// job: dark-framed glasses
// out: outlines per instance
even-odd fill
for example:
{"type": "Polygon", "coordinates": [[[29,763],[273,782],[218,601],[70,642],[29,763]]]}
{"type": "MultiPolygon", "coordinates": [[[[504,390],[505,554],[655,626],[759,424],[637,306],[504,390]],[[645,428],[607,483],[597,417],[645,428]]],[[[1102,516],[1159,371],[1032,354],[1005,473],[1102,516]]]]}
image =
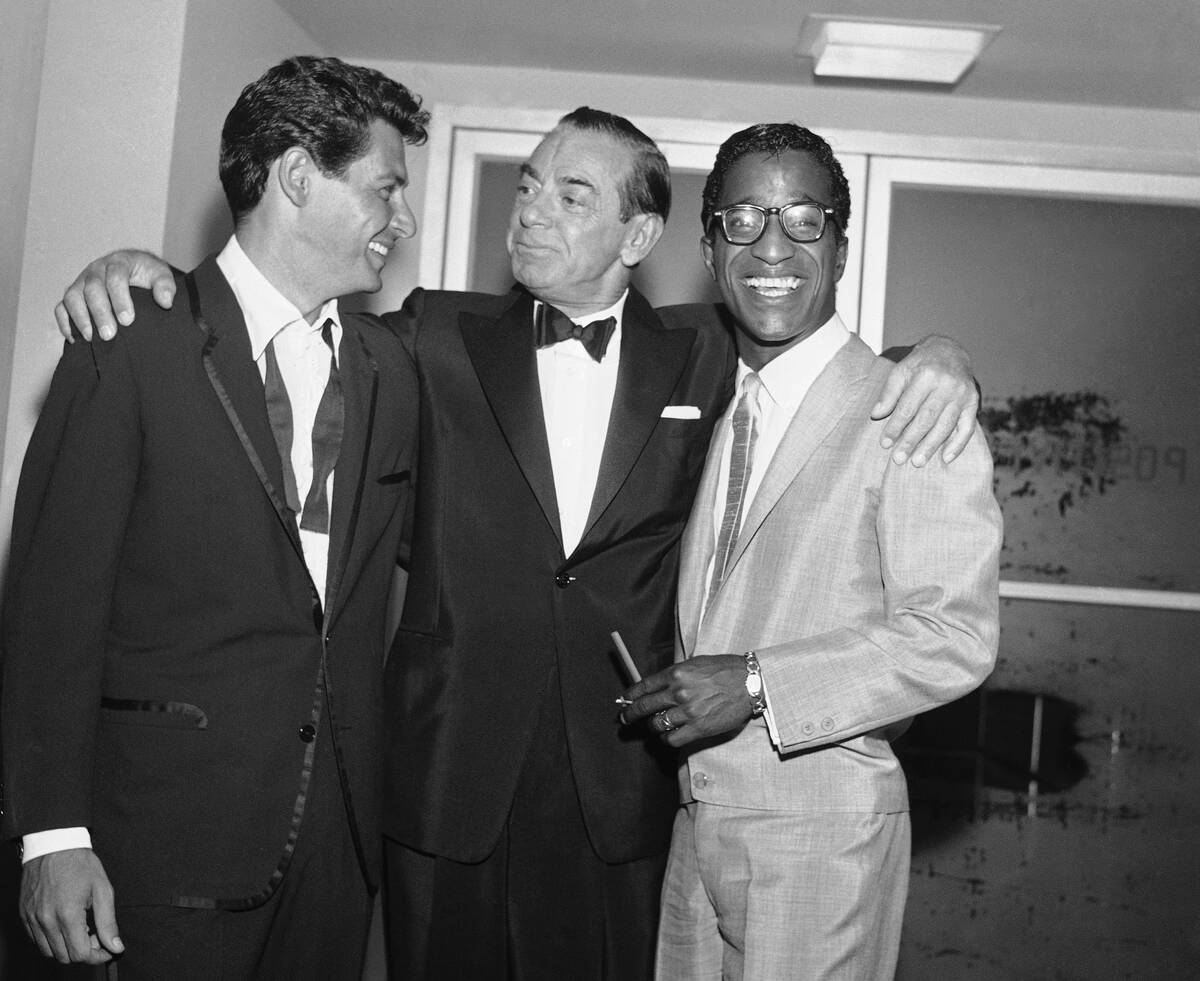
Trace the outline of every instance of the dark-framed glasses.
{"type": "Polygon", "coordinates": [[[737,204],[713,212],[710,224],[718,223],[725,241],[733,245],[749,245],[757,241],[765,230],[767,218],[772,215],[777,215],[784,234],[795,243],[812,243],[821,238],[830,219],[837,222],[832,209],[815,202],[795,202],[779,207],[766,208],[752,204],[737,204]]]}

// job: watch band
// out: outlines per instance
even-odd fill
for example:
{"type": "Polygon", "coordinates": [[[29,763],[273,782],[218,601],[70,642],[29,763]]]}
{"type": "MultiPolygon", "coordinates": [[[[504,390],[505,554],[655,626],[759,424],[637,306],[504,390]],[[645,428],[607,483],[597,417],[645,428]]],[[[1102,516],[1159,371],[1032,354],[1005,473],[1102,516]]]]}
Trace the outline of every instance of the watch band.
{"type": "Polygon", "coordinates": [[[752,701],[752,717],[759,717],[766,711],[766,704],[760,667],[755,651],[747,651],[744,656],[747,672],[745,683],[746,690],[752,701]]]}

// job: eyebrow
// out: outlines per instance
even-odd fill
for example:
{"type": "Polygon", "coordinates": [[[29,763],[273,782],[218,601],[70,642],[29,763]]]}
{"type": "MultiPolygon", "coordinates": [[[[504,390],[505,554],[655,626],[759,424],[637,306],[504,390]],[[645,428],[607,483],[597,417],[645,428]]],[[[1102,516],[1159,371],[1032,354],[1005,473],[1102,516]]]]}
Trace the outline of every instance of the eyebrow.
{"type": "Polygon", "coordinates": [[[540,182],[541,179],[539,174],[530,162],[523,162],[520,167],[520,171],[523,176],[527,176],[540,182]]]}

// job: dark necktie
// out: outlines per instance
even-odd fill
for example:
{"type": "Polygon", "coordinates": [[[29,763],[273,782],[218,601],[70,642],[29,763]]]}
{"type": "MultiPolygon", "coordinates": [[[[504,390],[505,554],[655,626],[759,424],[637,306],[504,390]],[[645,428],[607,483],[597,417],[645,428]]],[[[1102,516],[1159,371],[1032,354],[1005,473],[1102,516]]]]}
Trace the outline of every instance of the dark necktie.
{"type": "Polygon", "coordinates": [[[539,349],[551,346],[556,343],[573,338],[580,340],[590,356],[597,362],[601,361],[616,325],[615,317],[610,317],[581,326],[574,324],[564,313],[545,303],[541,303],[535,321],[535,346],[539,349]]]}
{"type": "Polygon", "coordinates": [[[757,373],[751,372],[744,379],[743,392],[732,418],[732,443],[724,515],[718,532],[708,599],[709,605],[725,576],[730,558],[734,552],[743,518],[749,481],[753,466],[754,452],[759,426],[758,394],[761,383],[757,373]]]}
{"type": "Polygon", "coordinates": [[[317,409],[312,435],[313,463],[313,479],[301,515],[300,529],[329,534],[329,505],[327,491],[328,476],[334,471],[339,456],[344,426],[344,404],[332,334],[333,320],[328,318],[322,327],[321,338],[330,351],[330,366],[328,380],[317,409]]]}
{"type": "Polygon", "coordinates": [[[327,319],[322,328],[321,337],[331,353],[329,377],[317,409],[312,435],[313,451],[313,478],[304,506],[301,510],[291,459],[291,450],[294,433],[291,403],[279,369],[272,342],[265,350],[265,391],[268,415],[281,460],[287,504],[292,511],[301,515],[300,527],[304,530],[329,534],[329,506],[326,484],[337,463],[344,426],[344,405],[332,335],[333,320],[327,319]]]}

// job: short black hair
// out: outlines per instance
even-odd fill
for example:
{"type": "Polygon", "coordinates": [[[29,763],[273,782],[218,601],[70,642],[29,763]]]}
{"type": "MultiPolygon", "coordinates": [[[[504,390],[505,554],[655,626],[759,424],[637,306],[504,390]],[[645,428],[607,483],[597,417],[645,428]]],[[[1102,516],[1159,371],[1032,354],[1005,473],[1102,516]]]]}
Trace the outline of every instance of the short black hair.
{"type": "Polygon", "coordinates": [[[833,200],[824,203],[833,210],[839,236],[844,236],[850,216],[850,195],[849,186],[841,166],[830,146],[822,137],[795,123],[759,123],[733,134],[719,148],[713,169],[709,175],[704,188],[701,218],[705,235],[709,234],[713,212],[719,208],[725,177],[730,168],[744,156],[755,153],[777,156],[792,149],[808,154],[829,176],[833,200]]]}
{"type": "Polygon", "coordinates": [[[633,153],[634,159],[632,168],[619,189],[620,201],[620,219],[623,223],[637,214],[660,215],[665,222],[668,218],[671,204],[671,193],[669,165],[658,145],[625,117],[583,106],[560,118],[558,126],[567,125],[579,130],[604,133],[628,147],[633,153]]]}
{"type": "Polygon", "coordinates": [[[405,86],[372,69],[346,63],[333,57],[295,56],[282,62],[245,87],[226,118],[222,131],[219,170],[221,182],[236,224],[258,205],[263,195],[271,164],[291,146],[303,147],[324,175],[339,177],[368,149],[371,124],[377,120],[393,126],[407,144],[418,145],[426,141],[430,113],[420,108],[422,100],[405,86]]]}

